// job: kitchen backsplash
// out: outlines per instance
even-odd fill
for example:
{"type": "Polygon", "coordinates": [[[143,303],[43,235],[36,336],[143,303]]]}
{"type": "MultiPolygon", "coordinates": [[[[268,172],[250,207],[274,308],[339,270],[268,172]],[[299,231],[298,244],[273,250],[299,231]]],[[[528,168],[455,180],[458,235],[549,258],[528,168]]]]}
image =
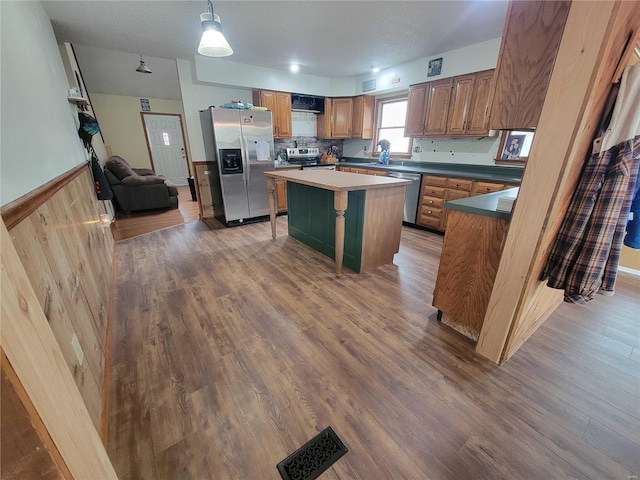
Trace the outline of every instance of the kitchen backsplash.
{"type": "Polygon", "coordinates": [[[274,153],[277,157],[278,154],[284,155],[287,148],[294,148],[302,142],[306,142],[306,147],[315,147],[319,148],[320,152],[327,152],[330,147],[336,147],[338,150],[338,158],[343,157],[343,148],[344,140],[319,139],[315,137],[297,137],[294,139],[274,139],[274,153]]]}
{"type": "MultiPolygon", "coordinates": [[[[447,137],[415,138],[413,142],[413,151],[410,161],[493,165],[499,144],[499,136],[497,137],[447,137]]],[[[371,148],[371,143],[366,140],[345,140],[344,145],[344,157],[362,157],[369,158],[367,154],[371,148]]]]}

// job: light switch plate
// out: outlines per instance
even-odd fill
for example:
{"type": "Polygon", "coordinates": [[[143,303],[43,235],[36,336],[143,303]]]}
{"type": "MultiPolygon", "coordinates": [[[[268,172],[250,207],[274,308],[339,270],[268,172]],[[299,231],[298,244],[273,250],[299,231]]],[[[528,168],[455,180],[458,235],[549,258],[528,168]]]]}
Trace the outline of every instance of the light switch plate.
{"type": "Polygon", "coordinates": [[[76,334],[74,332],[72,339],[71,344],[79,363],[79,365],[82,365],[84,358],[84,354],[78,338],[76,334]]]}

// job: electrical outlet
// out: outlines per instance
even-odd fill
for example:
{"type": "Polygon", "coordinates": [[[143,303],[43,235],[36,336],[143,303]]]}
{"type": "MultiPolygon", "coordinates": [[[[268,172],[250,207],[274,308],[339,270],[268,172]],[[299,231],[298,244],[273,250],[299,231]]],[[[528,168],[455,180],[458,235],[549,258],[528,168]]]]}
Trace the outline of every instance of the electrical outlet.
{"type": "Polygon", "coordinates": [[[364,152],[367,152],[367,145],[365,145],[363,149],[364,152]]]}
{"type": "Polygon", "coordinates": [[[80,365],[82,365],[84,358],[84,354],[78,338],[76,334],[74,332],[71,343],[72,347],[80,365]]]}

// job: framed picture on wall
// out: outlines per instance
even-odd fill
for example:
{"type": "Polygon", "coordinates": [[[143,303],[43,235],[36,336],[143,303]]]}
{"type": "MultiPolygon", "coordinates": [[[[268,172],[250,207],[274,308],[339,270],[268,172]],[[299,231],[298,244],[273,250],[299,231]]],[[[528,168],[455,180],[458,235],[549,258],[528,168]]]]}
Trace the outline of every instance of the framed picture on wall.
{"type": "Polygon", "coordinates": [[[427,77],[435,76],[441,74],[442,64],[443,59],[442,57],[437,59],[429,60],[428,65],[427,77]]]}
{"type": "Polygon", "coordinates": [[[145,99],[141,98],[140,100],[141,110],[144,111],[150,111],[150,104],[149,99],[145,99]]]}

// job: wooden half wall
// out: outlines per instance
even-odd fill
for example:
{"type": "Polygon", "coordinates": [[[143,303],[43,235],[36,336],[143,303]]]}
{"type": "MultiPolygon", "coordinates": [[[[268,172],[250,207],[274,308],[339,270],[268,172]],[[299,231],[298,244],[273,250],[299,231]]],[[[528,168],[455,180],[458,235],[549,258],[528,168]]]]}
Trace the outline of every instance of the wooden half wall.
{"type": "Polygon", "coordinates": [[[627,39],[640,24],[640,1],[618,1],[589,2],[573,1],[571,6],[531,151],[524,173],[518,198],[513,213],[500,264],[477,347],[479,353],[497,363],[505,362],[546,319],[563,300],[563,291],[548,288],[540,278],[552,244],[566,212],[603,112],[615,70],[624,51],[627,39]]]}
{"type": "Polygon", "coordinates": [[[103,385],[105,377],[105,358],[113,247],[114,243],[110,229],[102,227],[99,216],[104,210],[103,204],[96,199],[91,172],[86,164],[82,164],[72,170],[2,208],[2,216],[37,299],[95,427],[99,431],[103,404],[103,385]]]}
{"type": "Polygon", "coordinates": [[[2,372],[16,395],[2,389],[2,440],[11,441],[10,429],[20,428],[24,434],[20,441],[28,441],[32,448],[45,448],[50,455],[34,455],[27,445],[2,445],[3,460],[8,460],[9,471],[2,470],[2,478],[10,478],[13,473],[19,478],[42,478],[42,469],[46,468],[50,474],[48,478],[85,479],[118,479],[83,400],[75,384],[58,343],[41,308],[33,288],[3,221],[0,221],[0,274],[2,327],[0,337],[2,372]],[[5,418],[5,407],[9,409],[12,403],[15,414],[23,415],[21,420],[5,418]],[[23,410],[16,402],[22,403],[23,410]]]}

